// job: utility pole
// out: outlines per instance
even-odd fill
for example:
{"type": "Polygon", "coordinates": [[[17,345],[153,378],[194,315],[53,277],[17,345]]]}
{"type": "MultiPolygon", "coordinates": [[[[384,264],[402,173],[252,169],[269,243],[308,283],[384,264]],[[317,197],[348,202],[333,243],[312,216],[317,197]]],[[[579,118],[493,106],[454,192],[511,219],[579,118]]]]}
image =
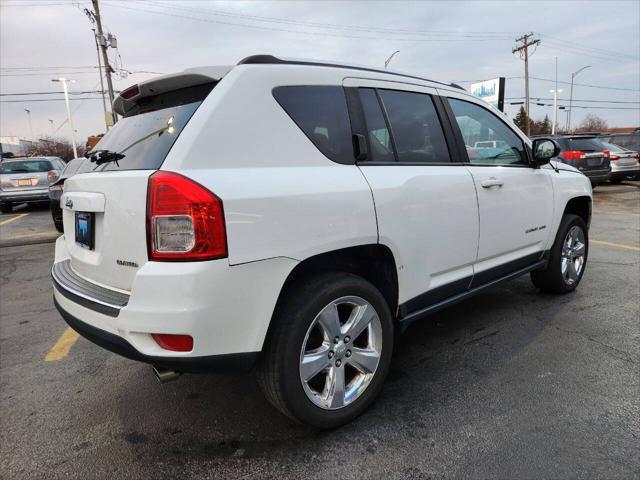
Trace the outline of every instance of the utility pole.
{"type": "Polygon", "coordinates": [[[78,156],[75,138],[75,129],[73,123],[70,107],[67,83],[75,83],[75,80],[72,80],[64,78],[52,79],[52,81],[62,83],[63,87],[65,102],[67,111],[68,121],[71,131],[71,138],[74,155],[74,158],[78,158],[78,156]]]}
{"type": "Polygon", "coordinates": [[[104,115],[106,130],[108,131],[110,127],[110,122],[107,121],[107,112],[108,112],[106,103],[104,85],[102,71],[102,63],[100,55],[100,51],[99,47],[97,34],[95,29],[92,29],[94,36],[97,54],[98,56],[99,74],[102,100],[104,115]]]}
{"type": "Polygon", "coordinates": [[[553,110],[552,131],[552,135],[555,135],[556,131],[557,119],[557,97],[558,93],[562,93],[563,89],[555,89],[549,91],[554,94],[553,95],[553,110]]]}
{"type": "MultiPolygon", "coordinates": [[[[109,94],[110,104],[112,107],[114,100],[114,94],[111,76],[112,69],[109,62],[107,51],[107,42],[103,33],[98,0],[92,0],[94,10],[93,14],[96,22],[97,34],[97,40],[103,55],[104,66],[108,89],[109,94]]],[[[113,118],[113,123],[117,122],[117,117],[114,111],[111,114],[113,118]]]]}
{"type": "Polygon", "coordinates": [[[592,67],[590,66],[585,66],[574,72],[571,75],[570,99],[568,115],[567,116],[567,133],[570,133],[571,125],[572,102],[574,78],[581,72],[586,69],[592,67]]]}
{"type": "Polygon", "coordinates": [[[49,123],[50,123],[51,131],[51,136],[53,140],[54,132],[54,121],[52,119],[48,119],[49,123]]]}
{"type": "Polygon", "coordinates": [[[530,106],[529,83],[528,63],[529,57],[529,47],[540,45],[540,39],[533,39],[534,34],[531,32],[515,40],[517,42],[522,42],[518,47],[518,45],[512,49],[512,53],[519,53],[524,60],[525,64],[525,110],[527,118],[526,121],[526,134],[530,136],[530,106]]]}
{"type": "Polygon", "coordinates": [[[30,133],[30,139],[33,147],[34,140],[35,142],[33,131],[31,116],[31,112],[30,109],[24,108],[25,112],[26,112],[28,117],[28,121],[30,133]]]}

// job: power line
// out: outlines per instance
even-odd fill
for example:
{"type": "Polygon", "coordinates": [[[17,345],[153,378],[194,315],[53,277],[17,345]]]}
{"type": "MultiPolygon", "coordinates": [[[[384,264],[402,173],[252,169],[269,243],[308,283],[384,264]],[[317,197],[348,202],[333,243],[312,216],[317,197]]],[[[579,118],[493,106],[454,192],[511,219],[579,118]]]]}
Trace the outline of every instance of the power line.
{"type": "MultiPolygon", "coordinates": [[[[594,88],[613,90],[623,91],[640,92],[640,89],[635,89],[618,87],[614,87],[599,85],[588,84],[574,83],[574,86],[580,86],[594,88]]],[[[490,79],[484,79],[482,80],[459,80],[453,83],[477,83],[485,81],[490,79]]],[[[555,83],[556,81],[553,79],[549,79],[529,76],[530,80],[535,80],[540,81],[551,82],[555,83]]],[[[505,79],[520,79],[525,78],[522,76],[510,76],[505,79]]],[[[563,81],[559,81],[556,83],[570,85],[570,82],[563,81]]]]}
{"type": "MultiPolygon", "coordinates": [[[[46,95],[61,94],[65,92],[59,91],[54,92],[26,92],[4,93],[0,93],[0,96],[17,96],[38,95],[46,95]]],[[[101,90],[87,90],[89,91],[68,92],[69,95],[73,95],[94,94],[101,93],[101,90]]],[[[116,92],[119,93],[119,91],[116,92]]]]}
{"type": "MultiPolygon", "coordinates": [[[[212,16],[221,16],[253,21],[267,22],[326,29],[371,32],[381,32],[394,34],[398,33],[402,34],[423,35],[450,35],[468,38],[482,36],[499,37],[509,38],[515,34],[514,32],[494,31],[480,31],[464,32],[433,30],[407,29],[399,28],[377,27],[329,23],[313,22],[253,15],[242,14],[234,12],[179,6],[174,3],[154,2],[147,0],[137,0],[137,5],[142,4],[166,9],[208,14],[212,16]]],[[[122,0],[108,0],[113,2],[124,1],[122,0]]],[[[129,3],[129,0],[123,0],[129,3]]]]}
{"type": "MultiPolygon", "coordinates": [[[[105,3],[110,6],[123,9],[145,13],[150,13],[172,17],[224,25],[257,29],[267,31],[275,31],[322,37],[332,36],[330,37],[359,39],[372,40],[382,40],[408,42],[468,42],[469,40],[465,38],[443,38],[441,34],[433,38],[413,38],[368,36],[353,35],[325,32],[313,32],[301,30],[293,30],[289,29],[231,22],[200,17],[177,14],[163,11],[140,8],[111,3],[105,3]]],[[[474,41],[492,41],[499,40],[498,38],[478,38],[474,41]]]]}
{"type": "MultiPolygon", "coordinates": [[[[586,103],[605,103],[628,104],[640,104],[640,101],[629,101],[607,100],[596,100],[590,99],[576,100],[572,100],[574,101],[586,103]]],[[[549,97],[529,97],[533,100],[553,100],[553,98],[549,97]]],[[[523,99],[526,97],[509,97],[504,100],[512,100],[523,99]]]]}

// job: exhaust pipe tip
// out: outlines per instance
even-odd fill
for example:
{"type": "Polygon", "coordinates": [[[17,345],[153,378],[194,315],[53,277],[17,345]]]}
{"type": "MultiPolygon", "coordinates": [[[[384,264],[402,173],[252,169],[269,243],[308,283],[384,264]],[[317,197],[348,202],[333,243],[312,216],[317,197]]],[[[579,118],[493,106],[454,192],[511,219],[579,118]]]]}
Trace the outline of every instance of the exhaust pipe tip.
{"type": "Polygon", "coordinates": [[[176,380],[180,377],[181,374],[182,373],[156,366],[153,366],[153,370],[156,377],[159,383],[163,384],[171,381],[176,380]]]}

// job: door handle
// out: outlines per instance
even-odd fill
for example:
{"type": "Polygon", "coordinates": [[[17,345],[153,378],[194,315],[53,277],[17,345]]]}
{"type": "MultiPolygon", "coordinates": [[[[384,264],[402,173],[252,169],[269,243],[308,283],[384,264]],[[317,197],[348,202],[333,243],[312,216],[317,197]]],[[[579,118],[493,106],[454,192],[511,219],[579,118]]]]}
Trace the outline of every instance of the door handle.
{"type": "Polygon", "coordinates": [[[494,177],[492,177],[488,179],[481,182],[481,184],[483,188],[502,187],[504,182],[494,177]]]}

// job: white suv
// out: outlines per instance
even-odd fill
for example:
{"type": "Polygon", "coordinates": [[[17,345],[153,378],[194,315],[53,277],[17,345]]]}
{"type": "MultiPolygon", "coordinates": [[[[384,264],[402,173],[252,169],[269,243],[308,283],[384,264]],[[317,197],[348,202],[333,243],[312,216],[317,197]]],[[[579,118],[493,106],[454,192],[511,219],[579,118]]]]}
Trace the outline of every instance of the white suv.
{"type": "Polygon", "coordinates": [[[182,372],[256,370],[267,399],[285,415],[315,426],[330,429],[361,414],[380,391],[389,368],[395,336],[410,323],[505,280],[530,272],[538,289],[562,293],[575,289],[585,271],[592,190],[587,178],[567,164],[548,164],[559,148],[549,139],[528,140],[505,116],[457,86],[406,75],[358,67],[284,60],[262,55],[247,58],[234,67],[202,67],[150,80],[123,91],[113,105],[122,118],[92,152],[93,171],[67,179],[61,200],[65,235],[58,240],[52,272],[55,304],[70,326],[97,344],[122,355],[154,365],[161,381],[182,372]],[[492,142],[493,148],[472,148],[480,142],[492,142]]]}

